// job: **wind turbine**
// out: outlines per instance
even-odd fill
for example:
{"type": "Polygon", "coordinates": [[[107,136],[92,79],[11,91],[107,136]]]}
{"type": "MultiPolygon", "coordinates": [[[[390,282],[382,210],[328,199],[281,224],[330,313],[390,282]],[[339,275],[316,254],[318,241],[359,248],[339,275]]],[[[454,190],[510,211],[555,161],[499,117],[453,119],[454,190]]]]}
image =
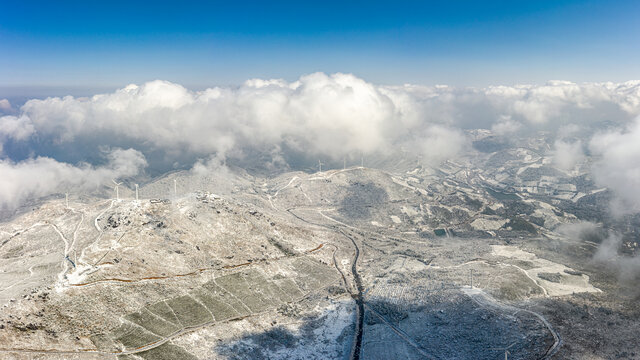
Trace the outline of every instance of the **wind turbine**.
{"type": "Polygon", "coordinates": [[[138,191],[139,185],[137,184],[135,184],[136,199],[136,203],[137,202],[139,198],[138,197],[138,191]]]}
{"type": "Polygon", "coordinates": [[[511,354],[508,349],[509,349],[515,345],[516,344],[515,342],[513,343],[507,347],[503,348],[493,348],[489,350],[495,350],[504,351],[505,356],[505,360],[508,360],[508,355],[511,354]]]}
{"type": "Polygon", "coordinates": [[[343,157],[343,170],[347,169],[346,168],[346,157],[343,157]]]}
{"type": "Polygon", "coordinates": [[[69,208],[68,194],[69,196],[68,192],[66,193],[65,194],[65,198],[66,208],[69,208]]]}
{"type": "Polygon", "coordinates": [[[323,163],[319,160],[318,159],[319,172],[322,172],[322,167],[323,163]]]}
{"type": "Polygon", "coordinates": [[[177,180],[175,179],[173,179],[174,187],[174,196],[177,196],[177,180]]]}
{"type": "Polygon", "coordinates": [[[473,277],[474,269],[470,269],[470,288],[473,289],[473,277]]]}
{"type": "Polygon", "coordinates": [[[119,201],[119,185],[123,184],[121,183],[117,183],[113,178],[112,181],[115,185],[116,196],[116,200],[119,201]]]}

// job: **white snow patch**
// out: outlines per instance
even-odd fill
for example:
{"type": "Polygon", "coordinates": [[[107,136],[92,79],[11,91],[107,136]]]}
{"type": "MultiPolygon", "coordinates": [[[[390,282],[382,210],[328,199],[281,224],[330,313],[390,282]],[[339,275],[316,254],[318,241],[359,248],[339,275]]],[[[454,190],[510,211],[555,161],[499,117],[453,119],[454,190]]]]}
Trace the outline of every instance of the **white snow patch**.
{"type": "Polygon", "coordinates": [[[517,247],[505,245],[491,245],[492,251],[492,255],[506,257],[511,259],[528,261],[533,264],[533,268],[529,269],[524,269],[515,265],[509,264],[522,271],[544,289],[549,296],[560,296],[583,292],[600,292],[602,291],[589,283],[589,276],[584,274],[574,275],[580,273],[566,266],[544,259],[538,258],[535,254],[518,249],[517,247]],[[561,275],[560,282],[553,282],[545,280],[539,277],[539,273],[555,273],[561,275]]]}
{"type": "Polygon", "coordinates": [[[496,230],[501,228],[507,221],[506,219],[501,219],[495,220],[479,218],[475,220],[470,224],[474,229],[487,231],[488,230],[496,230]]]}

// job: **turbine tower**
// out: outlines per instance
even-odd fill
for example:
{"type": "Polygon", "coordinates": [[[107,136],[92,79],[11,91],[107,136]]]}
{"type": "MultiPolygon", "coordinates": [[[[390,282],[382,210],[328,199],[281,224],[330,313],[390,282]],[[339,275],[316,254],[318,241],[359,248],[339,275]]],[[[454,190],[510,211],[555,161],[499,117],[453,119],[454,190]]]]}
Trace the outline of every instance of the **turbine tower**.
{"type": "Polygon", "coordinates": [[[119,185],[123,184],[121,183],[117,183],[113,178],[112,181],[115,185],[116,197],[116,201],[119,201],[119,185]]]}
{"type": "Polygon", "coordinates": [[[177,180],[175,179],[173,179],[174,187],[174,196],[177,196],[177,180]]]}
{"type": "Polygon", "coordinates": [[[68,194],[69,196],[68,192],[66,193],[65,194],[65,198],[66,208],[69,208],[68,194]]]}
{"type": "Polygon", "coordinates": [[[347,169],[346,168],[346,157],[343,157],[343,170],[347,169]]]}
{"type": "Polygon", "coordinates": [[[509,349],[515,345],[516,344],[515,342],[513,343],[507,347],[503,348],[493,348],[489,350],[493,350],[504,351],[505,356],[505,360],[508,360],[508,355],[510,355],[509,349]]]}
{"type": "Polygon", "coordinates": [[[139,186],[136,182],[135,187],[136,199],[136,203],[137,202],[139,198],[138,197],[138,190],[139,186]]]}
{"type": "Polygon", "coordinates": [[[322,172],[322,167],[323,163],[319,160],[318,159],[319,172],[322,172]]]}
{"type": "Polygon", "coordinates": [[[473,277],[474,269],[470,269],[470,288],[473,288],[473,277]]]}

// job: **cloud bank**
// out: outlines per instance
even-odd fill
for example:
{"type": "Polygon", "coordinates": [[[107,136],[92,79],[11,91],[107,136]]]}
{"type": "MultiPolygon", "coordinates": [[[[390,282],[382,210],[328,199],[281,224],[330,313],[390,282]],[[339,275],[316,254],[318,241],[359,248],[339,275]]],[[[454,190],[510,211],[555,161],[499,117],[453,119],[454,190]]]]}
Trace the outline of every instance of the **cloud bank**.
{"type": "Polygon", "coordinates": [[[2,154],[2,144],[8,139],[18,140],[19,141],[28,139],[36,131],[33,124],[28,117],[24,116],[19,117],[11,116],[0,117],[0,154],[2,154]]]}
{"type": "Polygon", "coordinates": [[[554,146],[553,158],[555,166],[560,169],[567,171],[574,169],[576,165],[585,159],[586,157],[583,150],[583,145],[581,140],[577,140],[572,142],[559,139],[555,141],[554,146]]]}
{"type": "Polygon", "coordinates": [[[8,112],[12,110],[12,107],[8,99],[0,99],[0,112],[8,112]]]}
{"type": "Polygon", "coordinates": [[[638,118],[622,130],[617,129],[611,131],[598,133],[592,139],[589,145],[591,152],[600,158],[593,170],[594,176],[597,183],[613,190],[617,197],[617,205],[614,209],[618,212],[623,213],[640,212],[640,118],[638,118]]]}
{"type": "Polygon", "coordinates": [[[146,161],[141,152],[131,149],[126,150],[115,149],[105,154],[107,162],[104,166],[96,167],[89,164],[82,164],[75,166],[66,163],[62,163],[47,157],[39,157],[16,163],[6,160],[0,160],[0,208],[7,209],[15,208],[27,199],[40,197],[73,189],[73,191],[94,189],[112,179],[137,175],[142,168],[146,166],[146,161]]]}
{"type": "MultiPolygon", "coordinates": [[[[573,124],[580,124],[580,129],[597,129],[606,124],[622,127],[640,113],[640,82],[575,84],[570,82],[555,81],[542,85],[495,86],[484,88],[456,88],[445,86],[378,86],[352,75],[315,73],[301,77],[295,81],[251,79],[238,87],[215,87],[200,91],[191,91],[178,84],[158,80],[139,85],[130,85],[111,93],[84,98],[67,96],[28,101],[11,115],[0,117],[0,145],[4,145],[3,165],[13,169],[71,167],[77,171],[96,170],[101,148],[131,148],[143,155],[151,168],[165,170],[171,167],[188,167],[209,162],[222,163],[230,158],[241,158],[257,153],[271,155],[270,166],[286,163],[287,154],[294,153],[336,160],[346,157],[357,158],[362,154],[385,154],[400,149],[419,155],[426,162],[432,164],[455,157],[467,148],[466,129],[491,129],[499,135],[510,136],[542,130],[557,131],[573,124]],[[70,165],[86,160],[94,165],[70,165]]],[[[581,159],[582,142],[556,142],[558,167],[569,168],[581,159]]],[[[634,186],[623,180],[625,175],[599,179],[610,186],[634,186]]],[[[594,139],[588,147],[605,157],[609,152],[594,139]]],[[[45,193],[34,189],[33,194],[45,193]]]]}
{"type": "Polygon", "coordinates": [[[113,93],[84,98],[64,97],[29,101],[21,107],[18,117],[3,120],[11,129],[4,131],[5,136],[23,137],[33,133],[56,144],[77,143],[89,137],[99,139],[102,145],[126,142],[137,145],[141,151],[160,150],[168,154],[186,151],[196,157],[213,153],[230,154],[249,148],[268,149],[284,144],[289,148],[338,159],[347,154],[383,152],[399,145],[433,141],[453,145],[443,153],[452,154],[461,149],[458,129],[493,128],[503,133],[515,132],[519,129],[546,129],[577,122],[583,126],[590,123],[631,118],[640,112],[640,82],[617,84],[606,83],[581,85],[565,82],[552,82],[543,86],[490,87],[485,89],[414,86],[376,86],[352,75],[315,73],[293,82],[254,79],[237,88],[216,87],[197,92],[190,91],[180,85],[164,81],[151,81],[140,86],[130,85],[113,93]]]}

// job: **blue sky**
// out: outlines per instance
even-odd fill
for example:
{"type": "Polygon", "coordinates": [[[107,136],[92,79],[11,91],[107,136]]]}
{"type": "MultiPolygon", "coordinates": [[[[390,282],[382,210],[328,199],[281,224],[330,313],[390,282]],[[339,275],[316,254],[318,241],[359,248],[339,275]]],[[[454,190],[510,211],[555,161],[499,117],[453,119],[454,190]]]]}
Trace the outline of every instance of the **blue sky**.
{"type": "Polygon", "coordinates": [[[506,1],[325,1],[312,3],[308,1],[211,2],[175,1],[134,2],[130,1],[85,1],[4,1],[0,13],[0,97],[11,91],[16,96],[40,92],[89,92],[157,79],[173,81],[195,89],[216,85],[234,85],[252,77],[295,79],[302,74],[318,71],[352,73],[374,83],[387,84],[415,83],[478,86],[493,84],[542,83],[553,78],[577,81],[622,81],[640,78],[640,1],[572,1],[568,0],[506,1]]]}

